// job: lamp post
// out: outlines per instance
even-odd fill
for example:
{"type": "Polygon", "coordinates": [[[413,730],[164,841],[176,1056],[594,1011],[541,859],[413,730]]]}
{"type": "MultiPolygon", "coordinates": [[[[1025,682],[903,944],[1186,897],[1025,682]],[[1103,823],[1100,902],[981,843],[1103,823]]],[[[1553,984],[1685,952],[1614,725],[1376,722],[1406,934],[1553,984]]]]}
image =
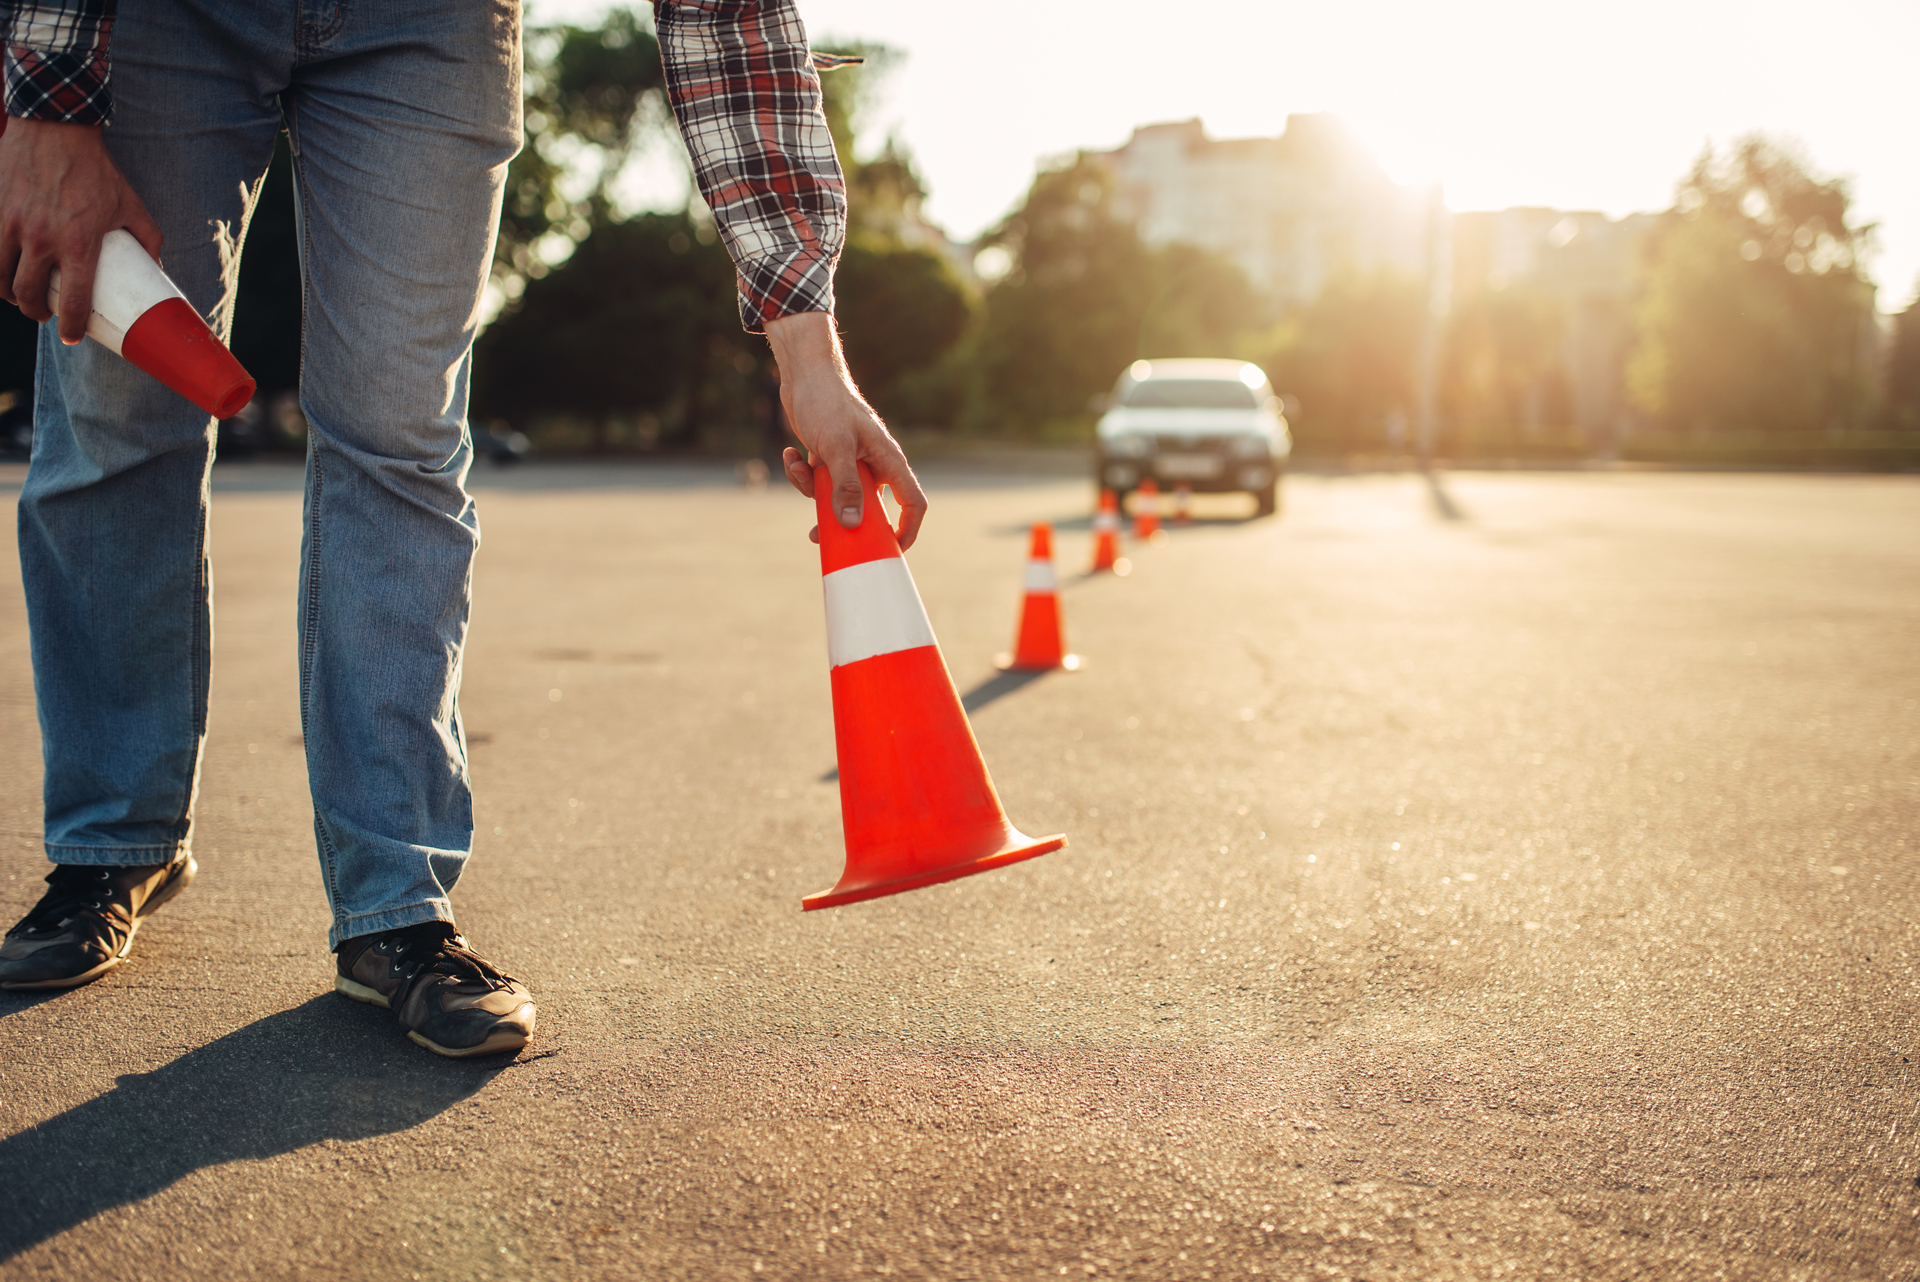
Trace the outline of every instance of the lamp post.
{"type": "Polygon", "coordinates": [[[1452,256],[1451,217],[1444,204],[1442,187],[1436,182],[1429,191],[1426,218],[1426,269],[1427,299],[1423,313],[1416,372],[1416,447],[1422,471],[1431,470],[1438,423],[1437,400],[1440,347],[1443,326],[1450,309],[1452,256]]]}

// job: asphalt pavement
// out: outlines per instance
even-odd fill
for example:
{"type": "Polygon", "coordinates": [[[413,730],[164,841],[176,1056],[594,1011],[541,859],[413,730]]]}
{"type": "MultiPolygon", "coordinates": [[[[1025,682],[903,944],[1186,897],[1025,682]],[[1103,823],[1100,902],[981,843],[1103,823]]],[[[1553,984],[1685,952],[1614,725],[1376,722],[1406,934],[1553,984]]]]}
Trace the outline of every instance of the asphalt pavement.
{"type": "MultiPolygon", "coordinates": [[[[219,468],[212,523],[217,649],[192,890],[149,921],[128,964],[82,991],[0,997],[0,1278],[540,1278],[1920,1278],[1920,478],[1566,472],[1295,476],[1277,520],[1219,498],[1157,546],[1129,548],[1132,575],[1089,577],[1086,483],[947,463],[926,469],[934,512],[909,561],[1011,818],[1027,833],[1068,832],[1061,853],[915,893],[803,916],[799,898],[834,884],[843,854],[812,508],[788,492],[740,488],[726,468],[539,467],[479,474],[483,536],[463,703],[477,787],[478,852],[455,897],[474,944],[532,985],[542,1013],[534,1043],[514,1059],[452,1064],[407,1043],[384,1012],[333,996],[295,700],[296,470],[264,463],[219,468]],[[997,677],[990,658],[1012,641],[1028,521],[1056,519],[1069,639],[1086,669],[1024,681],[997,677]]],[[[11,520],[0,548],[0,912],[12,922],[39,894],[37,731],[11,520]]]]}

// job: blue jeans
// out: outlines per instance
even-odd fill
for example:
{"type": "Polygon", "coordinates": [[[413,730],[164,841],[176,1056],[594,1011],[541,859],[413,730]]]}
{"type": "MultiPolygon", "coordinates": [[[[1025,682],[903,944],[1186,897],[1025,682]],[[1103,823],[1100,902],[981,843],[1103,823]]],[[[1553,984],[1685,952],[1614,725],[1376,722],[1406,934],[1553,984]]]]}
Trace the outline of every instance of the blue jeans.
{"type": "MultiPolygon", "coordinates": [[[[466,422],[470,360],[509,161],[520,145],[519,15],[516,0],[447,0],[350,6],[342,0],[173,0],[123,5],[113,30],[115,119],[104,135],[112,156],[165,232],[164,266],[191,302],[227,333],[246,225],[283,120],[294,146],[304,317],[300,400],[310,428],[297,628],[302,716],[319,854],[332,912],[331,941],[453,916],[448,895],[469,856],[473,828],[469,772],[457,699],[479,525],[465,483],[473,451],[466,422]]],[[[206,414],[91,341],[69,349],[41,327],[34,454],[17,512],[45,760],[45,850],[55,863],[124,866],[168,861],[188,846],[206,721],[213,617],[205,540],[214,425],[206,414]]]]}

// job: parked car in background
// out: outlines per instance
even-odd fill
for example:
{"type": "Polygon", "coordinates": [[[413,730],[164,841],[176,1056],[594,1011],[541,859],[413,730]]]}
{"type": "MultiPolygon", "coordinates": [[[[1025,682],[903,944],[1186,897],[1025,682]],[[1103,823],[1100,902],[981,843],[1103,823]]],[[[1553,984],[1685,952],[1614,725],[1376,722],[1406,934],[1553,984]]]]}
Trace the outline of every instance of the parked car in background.
{"type": "Polygon", "coordinates": [[[1278,510],[1278,490],[1291,450],[1291,438],[1281,407],[1264,372],[1253,364],[1229,360],[1168,359],[1136,361],[1120,376],[1097,428],[1096,481],[1123,496],[1151,476],[1164,491],[1184,482],[1195,492],[1246,492],[1253,495],[1262,516],[1278,510]]]}

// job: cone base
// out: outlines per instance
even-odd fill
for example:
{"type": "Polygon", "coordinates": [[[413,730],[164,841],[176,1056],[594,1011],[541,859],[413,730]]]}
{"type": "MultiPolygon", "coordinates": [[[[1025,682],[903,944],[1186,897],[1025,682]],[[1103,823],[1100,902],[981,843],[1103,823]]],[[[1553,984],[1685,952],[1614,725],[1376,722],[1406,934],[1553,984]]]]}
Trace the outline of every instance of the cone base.
{"type": "Polygon", "coordinates": [[[1068,843],[1064,833],[1036,840],[1010,829],[1007,844],[994,853],[947,867],[922,871],[894,881],[842,891],[838,888],[802,898],[803,912],[828,908],[909,891],[988,871],[1059,850],[1068,843]]]}
{"type": "Polygon", "coordinates": [[[1074,654],[1063,655],[1057,663],[1049,664],[1020,663],[1012,653],[1001,652],[995,656],[993,661],[995,668],[1001,671],[1049,671],[1058,670],[1073,672],[1080,670],[1083,664],[1082,657],[1074,654]]]}

